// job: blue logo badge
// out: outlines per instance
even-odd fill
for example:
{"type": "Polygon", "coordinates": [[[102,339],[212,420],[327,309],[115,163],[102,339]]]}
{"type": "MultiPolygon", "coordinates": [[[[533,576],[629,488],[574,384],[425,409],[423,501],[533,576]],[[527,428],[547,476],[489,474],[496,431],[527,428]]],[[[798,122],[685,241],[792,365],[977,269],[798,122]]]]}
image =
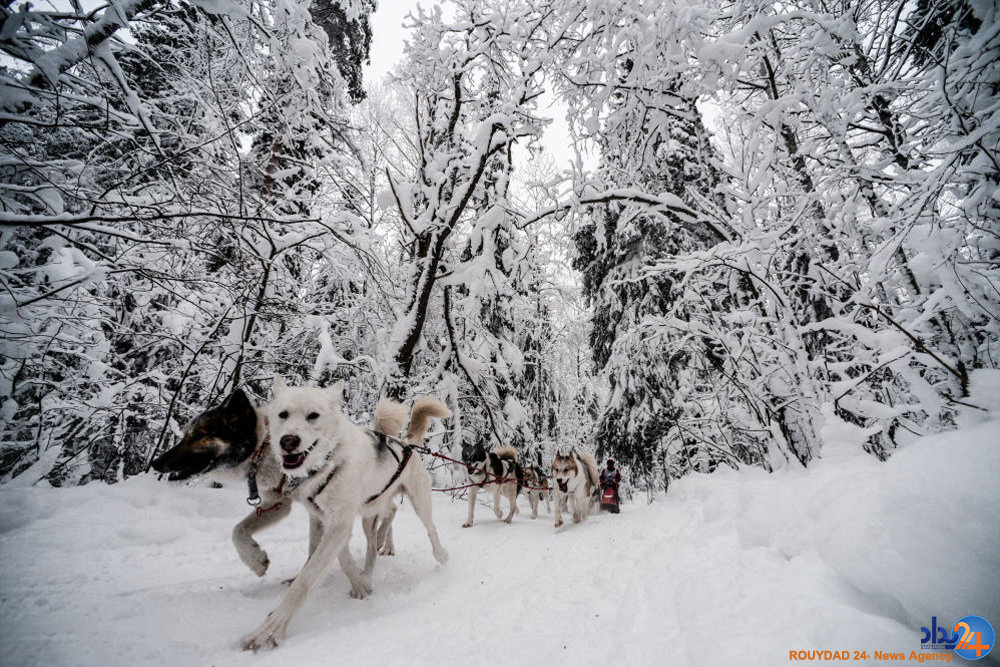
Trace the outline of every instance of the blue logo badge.
{"type": "Polygon", "coordinates": [[[986,657],[989,653],[995,641],[995,633],[990,623],[980,616],[970,615],[961,619],[955,624],[954,631],[958,637],[954,652],[965,659],[976,660],[986,657]]]}

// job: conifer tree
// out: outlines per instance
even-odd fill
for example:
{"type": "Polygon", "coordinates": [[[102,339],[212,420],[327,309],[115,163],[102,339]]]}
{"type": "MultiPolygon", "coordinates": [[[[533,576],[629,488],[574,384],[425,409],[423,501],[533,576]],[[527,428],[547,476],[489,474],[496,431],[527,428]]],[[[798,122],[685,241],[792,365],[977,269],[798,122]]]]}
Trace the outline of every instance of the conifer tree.
{"type": "MultiPolygon", "coordinates": [[[[655,269],[662,259],[709,248],[724,240],[705,227],[635,210],[627,205],[613,204],[594,210],[590,220],[575,234],[578,253],[574,266],[582,272],[584,293],[593,310],[593,327],[590,338],[595,366],[609,381],[609,399],[597,425],[597,449],[599,456],[612,456],[643,475],[649,488],[662,481],[668,446],[682,471],[690,468],[710,470],[718,464],[718,456],[682,425],[690,418],[698,418],[697,407],[688,402],[697,385],[714,384],[715,352],[711,342],[685,332],[684,321],[691,316],[682,300],[682,273],[655,269]],[[642,325],[654,319],[668,319],[671,331],[652,339],[643,334],[642,325]],[[684,339],[683,346],[666,345],[684,339]]],[[[715,200],[722,177],[694,100],[685,97],[677,80],[661,91],[638,93],[627,90],[634,65],[626,61],[610,118],[601,134],[602,174],[607,185],[675,195],[691,207],[715,200]]]]}

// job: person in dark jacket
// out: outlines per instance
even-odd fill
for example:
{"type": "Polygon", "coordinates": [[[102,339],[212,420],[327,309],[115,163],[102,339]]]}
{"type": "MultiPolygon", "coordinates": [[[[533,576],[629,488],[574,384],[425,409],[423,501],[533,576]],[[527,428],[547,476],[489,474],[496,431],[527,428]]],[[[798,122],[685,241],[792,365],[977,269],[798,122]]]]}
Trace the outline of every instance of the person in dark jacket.
{"type": "Polygon", "coordinates": [[[620,499],[619,492],[619,486],[621,479],[621,474],[615,467],[613,459],[607,459],[606,468],[602,471],[600,476],[602,489],[609,486],[613,488],[614,492],[615,507],[611,510],[614,514],[619,512],[620,499]]]}

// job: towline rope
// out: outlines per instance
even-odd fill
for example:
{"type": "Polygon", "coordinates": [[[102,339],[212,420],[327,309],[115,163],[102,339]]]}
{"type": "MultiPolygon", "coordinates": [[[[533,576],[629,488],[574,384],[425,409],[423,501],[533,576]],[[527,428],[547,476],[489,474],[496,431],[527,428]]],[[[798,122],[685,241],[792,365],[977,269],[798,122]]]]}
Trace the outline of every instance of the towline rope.
{"type": "MultiPolygon", "coordinates": [[[[389,435],[379,434],[379,435],[400,445],[406,450],[412,450],[462,466],[471,471],[475,470],[485,475],[486,479],[480,483],[472,483],[443,489],[431,488],[436,492],[448,492],[483,486],[491,476],[496,484],[511,482],[519,483],[522,488],[539,491],[551,491],[553,487],[543,486],[532,486],[519,481],[515,478],[504,477],[485,469],[481,469],[438,452],[434,452],[428,446],[411,444],[389,435]]],[[[270,442],[270,435],[267,420],[265,416],[265,438],[252,455],[248,481],[249,491],[247,502],[254,507],[258,518],[267,512],[278,509],[284,502],[283,498],[267,508],[260,507],[261,499],[258,492],[256,480],[257,472],[261,460],[270,442]]],[[[409,458],[408,454],[396,473],[384,489],[366,502],[370,502],[383,493],[399,476],[409,458]]],[[[287,476],[283,476],[279,486],[273,490],[283,497],[287,476]]]]}
{"type": "MultiPolygon", "coordinates": [[[[519,481],[515,478],[511,478],[505,477],[484,469],[480,469],[464,462],[437,452],[432,451],[429,447],[421,445],[408,445],[421,453],[445,460],[462,466],[471,471],[475,470],[487,476],[487,478],[492,477],[496,483],[515,482],[519,481]]],[[[445,492],[474,487],[479,487],[487,483],[487,479],[480,483],[476,483],[443,489],[431,489],[432,491],[441,492],[445,492]]],[[[546,491],[552,490],[552,487],[538,487],[520,483],[521,487],[531,490],[546,491]]],[[[390,438],[397,442],[401,442],[395,438],[390,438]]]]}

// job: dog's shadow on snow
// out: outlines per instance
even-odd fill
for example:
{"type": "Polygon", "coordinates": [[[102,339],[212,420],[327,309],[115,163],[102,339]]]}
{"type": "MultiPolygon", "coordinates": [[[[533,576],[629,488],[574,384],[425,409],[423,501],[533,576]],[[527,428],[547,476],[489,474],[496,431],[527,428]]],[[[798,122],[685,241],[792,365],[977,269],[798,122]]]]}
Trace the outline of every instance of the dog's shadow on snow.
{"type": "MultiPolygon", "coordinates": [[[[404,558],[401,562],[397,557],[379,558],[379,564],[374,573],[374,593],[361,601],[350,596],[350,581],[338,570],[333,570],[309,597],[328,603],[338,603],[365,604],[387,596],[408,596],[419,586],[433,580],[436,572],[441,566],[410,561],[404,558]]],[[[283,597],[298,571],[284,571],[279,574],[268,573],[264,578],[242,583],[235,587],[243,597],[256,600],[278,601],[283,597]]]]}

